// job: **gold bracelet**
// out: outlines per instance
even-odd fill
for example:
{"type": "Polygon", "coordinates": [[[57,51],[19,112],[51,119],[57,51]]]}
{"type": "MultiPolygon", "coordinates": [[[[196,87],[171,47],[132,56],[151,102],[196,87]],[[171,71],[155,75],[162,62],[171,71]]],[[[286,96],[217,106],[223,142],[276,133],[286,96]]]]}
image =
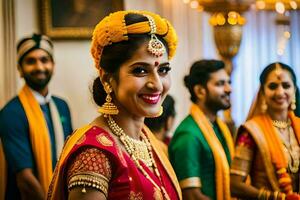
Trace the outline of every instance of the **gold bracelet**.
{"type": "Polygon", "coordinates": [[[285,193],[281,193],[281,200],[285,200],[286,198],[286,194],[285,193]]]}
{"type": "Polygon", "coordinates": [[[265,190],[266,189],[262,188],[259,190],[258,199],[259,200],[264,200],[264,194],[265,190]]]}
{"type": "Polygon", "coordinates": [[[263,199],[266,200],[268,200],[267,195],[267,190],[265,190],[263,195],[263,199]]]}
{"type": "Polygon", "coordinates": [[[271,192],[267,190],[266,191],[266,198],[265,196],[266,200],[270,200],[269,199],[271,195],[271,192]]]}
{"type": "Polygon", "coordinates": [[[71,191],[74,187],[83,186],[82,193],[86,193],[86,188],[84,187],[90,187],[95,189],[101,192],[107,197],[108,191],[108,184],[109,180],[104,176],[100,174],[91,172],[85,172],[83,173],[78,173],[72,176],[69,181],[68,184],[68,190],[71,191]]]}
{"type": "Polygon", "coordinates": [[[277,200],[278,198],[279,192],[277,191],[276,190],[273,194],[273,200],[277,200]]]}

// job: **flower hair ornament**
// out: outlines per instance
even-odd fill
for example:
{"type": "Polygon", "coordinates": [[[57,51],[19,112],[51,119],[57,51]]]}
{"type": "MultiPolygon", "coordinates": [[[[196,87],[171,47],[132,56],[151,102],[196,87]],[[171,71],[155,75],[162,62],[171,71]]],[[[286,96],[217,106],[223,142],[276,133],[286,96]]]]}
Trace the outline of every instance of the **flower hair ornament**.
{"type": "Polygon", "coordinates": [[[93,32],[92,42],[91,47],[91,53],[94,59],[95,66],[98,70],[101,68],[100,63],[103,50],[105,46],[108,46],[114,43],[125,41],[129,39],[128,35],[133,34],[149,34],[151,38],[148,44],[148,51],[155,56],[160,56],[167,50],[163,44],[156,36],[160,36],[166,43],[168,47],[168,58],[170,59],[174,56],[177,46],[177,42],[178,40],[177,35],[172,25],[165,19],[154,13],[147,11],[129,10],[127,11],[119,11],[112,13],[99,22],[96,26],[93,32]],[[149,20],[126,25],[125,18],[127,14],[138,14],[146,17],[149,20]]]}

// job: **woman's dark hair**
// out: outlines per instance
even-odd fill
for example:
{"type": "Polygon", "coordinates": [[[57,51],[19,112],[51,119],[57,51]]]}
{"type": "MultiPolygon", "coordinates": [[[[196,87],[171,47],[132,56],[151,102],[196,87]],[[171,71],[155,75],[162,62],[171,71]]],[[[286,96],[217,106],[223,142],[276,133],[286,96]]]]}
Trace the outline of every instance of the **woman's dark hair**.
{"type": "Polygon", "coordinates": [[[283,63],[279,62],[274,62],[276,63],[272,63],[265,67],[260,76],[259,81],[260,79],[260,84],[263,85],[265,84],[267,78],[270,73],[271,72],[276,69],[276,66],[279,65],[282,69],[287,70],[290,74],[295,87],[296,87],[297,83],[296,76],[292,68],[289,66],[283,63]]]}
{"type": "MultiPolygon", "coordinates": [[[[120,66],[126,61],[130,59],[139,47],[147,41],[149,41],[150,37],[149,34],[128,34],[128,40],[112,44],[104,47],[101,57],[100,64],[101,68],[107,73],[111,74],[118,82],[118,74],[120,66]]],[[[106,93],[104,89],[99,77],[94,80],[93,87],[93,98],[96,104],[100,106],[105,102],[106,93]]],[[[130,13],[125,16],[125,21],[126,25],[134,24],[139,22],[148,21],[147,17],[137,14],[130,13]]],[[[158,39],[163,43],[168,53],[168,46],[164,39],[157,35],[158,39]]]]}
{"type": "Polygon", "coordinates": [[[190,98],[194,104],[197,100],[197,98],[194,92],[194,86],[199,84],[205,87],[206,89],[207,82],[208,82],[210,78],[210,74],[225,68],[225,65],[223,61],[215,60],[200,60],[192,64],[189,75],[185,76],[184,79],[185,86],[187,87],[189,91],[191,96],[190,98]]]}

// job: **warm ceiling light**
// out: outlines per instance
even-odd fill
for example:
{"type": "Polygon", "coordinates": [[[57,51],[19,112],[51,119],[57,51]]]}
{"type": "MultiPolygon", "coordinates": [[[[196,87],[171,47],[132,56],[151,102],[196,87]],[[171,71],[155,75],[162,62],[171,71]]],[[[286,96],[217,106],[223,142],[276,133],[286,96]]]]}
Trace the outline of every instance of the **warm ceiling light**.
{"type": "Polygon", "coordinates": [[[230,11],[228,14],[228,17],[233,18],[237,18],[239,14],[238,13],[234,11],[230,11]]]}
{"type": "Polygon", "coordinates": [[[276,11],[281,14],[283,14],[285,11],[285,7],[283,3],[281,2],[276,2],[275,7],[276,11]]]}
{"type": "Polygon", "coordinates": [[[188,4],[190,1],[191,0],[183,0],[183,3],[188,4]]]}
{"type": "Polygon", "coordinates": [[[190,2],[190,7],[194,9],[198,8],[199,4],[200,3],[196,0],[194,0],[190,2]]]}
{"type": "Polygon", "coordinates": [[[296,2],[294,1],[290,1],[290,5],[292,9],[296,10],[297,8],[298,7],[296,2]]]}
{"type": "Polygon", "coordinates": [[[226,22],[226,20],[222,13],[218,13],[216,16],[218,26],[219,25],[224,25],[226,22]]]}
{"type": "Polygon", "coordinates": [[[256,3],[256,7],[259,9],[264,9],[266,5],[264,1],[257,1],[256,3]]]}
{"type": "Polygon", "coordinates": [[[291,35],[289,31],[285,31],[284,33],[284,37],[288,39],[292,36],[291,35]]]}

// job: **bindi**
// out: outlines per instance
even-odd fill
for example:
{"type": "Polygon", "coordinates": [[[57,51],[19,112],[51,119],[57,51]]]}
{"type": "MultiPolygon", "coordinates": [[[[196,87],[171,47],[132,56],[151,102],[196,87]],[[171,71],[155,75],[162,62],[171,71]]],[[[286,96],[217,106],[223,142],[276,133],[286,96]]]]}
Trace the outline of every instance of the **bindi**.
{"type": "Polygon", "coordinates": [[[154,64],[154,66],[159,66],[160,62],[159,64],[159,61],[155,61],[154,64]]]}
{"type": "Polygon", "coordinates": [[[282,75],[276,75],[277,80],[281,81],[282,79],[282,75]]]}

